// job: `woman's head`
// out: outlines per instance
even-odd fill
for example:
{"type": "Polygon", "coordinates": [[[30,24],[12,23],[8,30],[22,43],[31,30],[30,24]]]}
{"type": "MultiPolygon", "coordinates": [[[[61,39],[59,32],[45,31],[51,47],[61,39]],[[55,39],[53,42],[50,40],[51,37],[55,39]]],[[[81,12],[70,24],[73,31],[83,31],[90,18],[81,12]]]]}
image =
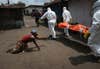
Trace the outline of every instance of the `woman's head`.
{"type": "Polygon", "coordinates": [[[31,33],[36,39],[38,35],[36,30],[32,30],[31,33]]]}

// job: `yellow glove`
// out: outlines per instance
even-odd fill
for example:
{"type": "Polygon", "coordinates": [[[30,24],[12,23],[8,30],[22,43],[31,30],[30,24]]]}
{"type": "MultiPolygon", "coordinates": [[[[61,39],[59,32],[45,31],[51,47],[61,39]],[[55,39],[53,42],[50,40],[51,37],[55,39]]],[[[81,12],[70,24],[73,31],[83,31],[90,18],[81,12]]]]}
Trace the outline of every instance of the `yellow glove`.
{"type": "Polygon", "coordinates": [[[44,21],[40,19],[38,21],[39,23],[43,23],[44,21]]]}
{"type": "Polygon", "coordinates": [[[86,40],[90,34],[88,30],[83,36],[86,40]]]}
{"type": "Polygon", "coordinates": [[[72,17],[70,20],[70,23],[72,23],[72,17]]]}

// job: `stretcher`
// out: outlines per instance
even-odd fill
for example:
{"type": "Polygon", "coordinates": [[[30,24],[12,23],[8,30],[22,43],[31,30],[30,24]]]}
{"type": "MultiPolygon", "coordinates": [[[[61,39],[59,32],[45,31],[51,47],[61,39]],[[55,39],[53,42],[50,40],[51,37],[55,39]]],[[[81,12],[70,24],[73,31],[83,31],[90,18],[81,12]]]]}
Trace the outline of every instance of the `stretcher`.
{"type": "Polygon", "coordinates": [[[70,36],[74,37],[72,38],[70,39],[80,43],[84,45],[87,45],[87,40],[89,36],[89,27],[86,26],[79,23],[73,24],[72,24],[65,22],[62,22],[58,23],[58,28],[63,28],[61,29],[68,28],[69,30],[70,33],[71,31],[70,36]],[[77,34],[76,35],[76,33],[77,33],[77,34]]]}
{"type": "Polygon", "coordinates": [[[66,22],[62,22],[58,24],[58,27],[61,28],[67,28],[73,31],[76,31],[84,34],[88,32],[89,27],[85,26],[81,24],[70,24],[66,22]]]}
{"type": "Polygon", "coordinates": [[[69,30],[71,30],[69,31],[70,32],[70,31],[79,32],[79,34],[74,34],[73,32],[72,34],[69,35],[72,36],[72,34],[74,35],[77,35],[80,39],[78,39],[74,37],[71,38],[70,39],[68,38],[67,39],[71,40],[71,41],[74,41],[79,43],[85,46],[88,46],[91,50],[92,53],[91,54],[93,54],[95,56],[100,59],[100,54],[98,53],[99,46],[89,46],[87,45],[87,40],[89,36],[91,34],[89,33],[89,27],[82,25],[82,24],[74,24],[74,25],[73,24],[67,23],[66,22],[62,22],[58,24],[58,28],[63,28],[64,29],[64,28],[68,28],[69,30]],[[84,35],[88,35],[86,36],[87,37],[87,39],[85,37],[84,35]],[[80,35],[81,35],[81,38],[80,35]],[[81,39],[81,40],[80,40],[81,39]]]}

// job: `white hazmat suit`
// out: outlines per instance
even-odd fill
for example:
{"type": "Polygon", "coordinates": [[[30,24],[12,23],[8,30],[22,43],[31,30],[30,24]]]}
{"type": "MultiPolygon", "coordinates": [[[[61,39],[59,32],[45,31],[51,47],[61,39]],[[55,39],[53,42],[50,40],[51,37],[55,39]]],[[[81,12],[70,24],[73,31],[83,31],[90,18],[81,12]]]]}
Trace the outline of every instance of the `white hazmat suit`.
{"type": "Polygon", "coordinates": [[[100,0],[99,0],[95,2],[93,8],[94,9],[93,12],[94,10],[93,17],[92,25],[89,30],[90,34],[90,35],[88,39],[88,45],[91,49],[93,51],[94,55],[99,56],[100,56],[100,0]]]}
{"type": "Polygon", "coordinates": [[[55,12],[50,9],[52,8],[47,8],[47,12],[43,13],[45,14],[39,19],[42,19],[47,18],[48,22],[48,26],[50,31],[50,35],[52,35],[52,38],[56,38],[56,33],[54,28],[55,28],[56,21],[57,17],[56,19],[56,13],[55,12]]]}
{"type": "MultiPolygon", "coordinates": [[[[65,22],[69,23],[72,18],[70,12],[65,8],[67,7],[63,7],[63,13],[62,14],[63,18],[63,22],[65,22]]],[[[64,31],[65,35],[69,36],[68,27],[63,29],[65,30],[64,31]]]]}

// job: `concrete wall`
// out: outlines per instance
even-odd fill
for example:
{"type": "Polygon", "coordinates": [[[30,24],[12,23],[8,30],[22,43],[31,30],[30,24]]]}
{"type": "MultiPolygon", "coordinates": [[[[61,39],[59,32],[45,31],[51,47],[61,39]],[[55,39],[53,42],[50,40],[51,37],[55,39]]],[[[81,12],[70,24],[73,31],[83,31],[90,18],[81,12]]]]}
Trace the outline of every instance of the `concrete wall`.
{"type": "Polygon", "coordinates": [[[31,7],[25,9],[25,13],[30,14],[32,13],[32,9],[34,8],[29,8],[31,7]]]}
{"type": "Polygon", "coordinates": [[[25,13],[27,13],[28,10],[28,14],[31,14],[33,9],[37,9],[38,11],[42,11],[42,7],[29,7],[25,9],[25,13]]]}
{"type": "Polygon", "coordinates": [[[70,12],[71,12],[73,19],[74,22],[78,22],[83,24],[87,26],[90,26],[91,24],[91,18],[90,14],[92,3],[92,1],[90,0],[70,0],[68,4],[70,12]]]}

